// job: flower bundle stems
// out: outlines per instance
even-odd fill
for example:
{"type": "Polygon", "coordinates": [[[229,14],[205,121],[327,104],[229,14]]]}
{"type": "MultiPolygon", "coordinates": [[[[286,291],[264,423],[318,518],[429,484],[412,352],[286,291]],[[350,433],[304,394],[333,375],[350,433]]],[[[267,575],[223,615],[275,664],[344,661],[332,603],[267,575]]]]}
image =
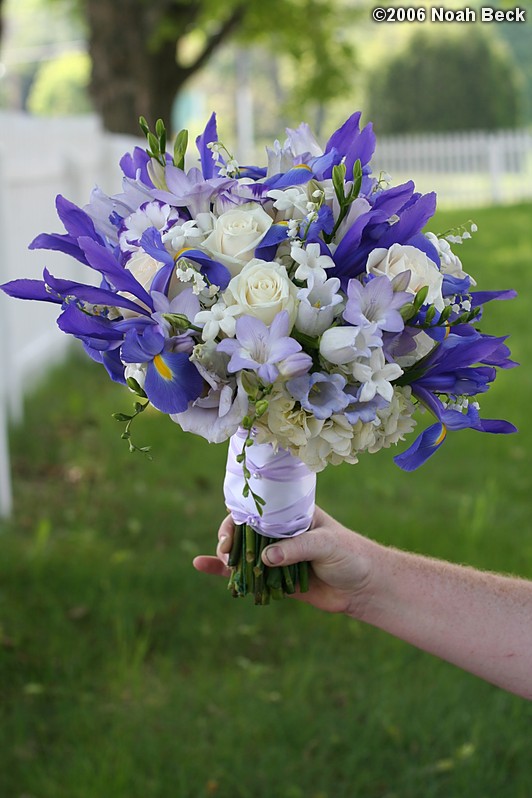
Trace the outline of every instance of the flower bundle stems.
{"type": "Polygon", "coordinates": [[[268,605],[271,599],[278,600],[282,599],[287,595],[295,593],[298,588],[300,592],[306,592],[308,588],[308,563],[304,562],[288,566],[266,566],[262,560],[262,553],[266,547],[276,542],[276,538],[268,537],[259,534],[248,524],[235,525],[233,543],[228,562],[231,572],[228,588],[235,598],[253,594],[256,605],[268,605]]]}

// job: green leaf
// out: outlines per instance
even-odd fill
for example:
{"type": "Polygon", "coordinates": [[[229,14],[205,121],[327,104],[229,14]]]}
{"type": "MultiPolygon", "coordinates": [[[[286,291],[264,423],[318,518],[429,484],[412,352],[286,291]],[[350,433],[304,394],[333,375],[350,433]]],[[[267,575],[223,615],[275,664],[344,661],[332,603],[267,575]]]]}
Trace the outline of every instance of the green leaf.
{"type": "Polygon", "coordinates": [[[447,305],[443,310],[440,315],[439,319],[438,324],[443,324],[448,321],[449,318],[452,312],[452,305],[447,305]]]}
{"type": "Polygon", "coordinates": [[[184,129],[177,134],[174,146],[174,154],[173,158],[174,164],[178,169],[184,170],[185,162],[185,157],[188,144],[188,130],[184,129]]]}
{"type": "Polygon", "coordinates": [[[147,398],[145,391],[141,388],[138,382],[134,378],[130,377],[126,380],[126,383],[131,390],[135,393],[142,398],[147,398]]]}
{"type": "Polygon", "coordinates": [[[357,159],[353,167],[353,185],[351,190],[349,194],[349,202],[353,202],[358,196],[360,192],[362,181],[363,174],[362,167],[360,159],[357,159]]]}
{"type": "Polygon", "coordinates": [[[414,301],[414,306],[417,312],[421,307],[424,303],[428,294],[429,286],[423,286],[416,294],[414,301]]]}
{"type": "Polygon", "coordinates": [[[341,206],[345,203],[345,183],[346,167],[344,163],[335,165],[332,170],[332,180],[336,195],[341,206]]]}
{"type": "Polygon", "coordinates": [[[159,141],[155,135],[150,131],[147,134],[147,139],[149,147],[150,147],[151,155],[156,158],[160,155],[159,141]]]}
{"type": "Polygon", "coordinates": [[[268,401],[264,399],[260,400],[256,403],[256,409],[255,407],[257,417],[261,417],[268,409],[268,401]]]}
{"type": "Polygon", "coordinates": [[[130,421],[133,417],[134,416],[124,414],[122,413],[113,413],[112,416],[116,421],[121,422],[125,422],[130,421]]]}
{"type": "Polygon", "coordinates": [[[139,120],[139,124],[144,135],[147,136],[149,132],[149,127],[147,123],[147,121],[144,116],[140,116],[139,120]]]}
{"type": "Polygon", "coordinates": [[[408,303],[401,307],[399,311],[402,317],[405,322],[409,320],[415,316],[417,312],[415,307],[413,303],[408,303]]]}
{"type": "Polygon", "coordinates": [[[166,145],[167,137],[165,125],[163,120],[159,118],[156,123],[155,129],[159,142],[159,151],[164,154],[166,150],[166,145]]]}
{"type": "Polygon", "coordinates": [[[435,317],[436,309],[434,305],[431,305],[428,309],[425,318],[425,324],[430,325],[434,318],[435,317]]]}

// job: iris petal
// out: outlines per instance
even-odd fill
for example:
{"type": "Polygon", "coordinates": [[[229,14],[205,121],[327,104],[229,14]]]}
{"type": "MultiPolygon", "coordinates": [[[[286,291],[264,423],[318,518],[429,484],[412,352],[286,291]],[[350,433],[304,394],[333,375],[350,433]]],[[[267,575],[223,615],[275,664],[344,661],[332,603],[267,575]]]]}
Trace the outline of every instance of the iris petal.
{"type": "Polygon", "coordinates": [[[152,405],[164,413],[177,413],[184,412],[187,408],[189,403],[198,397],[203,389],[203,379],[187,354],[163,352],[157,356],[148,364],[144,389],[152,405]]]}

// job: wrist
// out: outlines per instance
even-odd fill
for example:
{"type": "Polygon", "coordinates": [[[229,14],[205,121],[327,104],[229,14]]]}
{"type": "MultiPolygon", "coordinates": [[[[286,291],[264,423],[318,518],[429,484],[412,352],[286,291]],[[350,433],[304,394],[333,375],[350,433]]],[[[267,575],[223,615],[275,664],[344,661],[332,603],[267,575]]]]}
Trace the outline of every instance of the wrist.
{"type": "Polygon", "coordinates": [[[376,625],[378,617],[386,600],[386,596],[390,593],[394,568],[393,561],[396,550],[390,549],[379,543],[357,535],[355,556],[364,577],[358,579],[356,584],[352,591],[346,612],[347,615],[357,620],[376,625]]]}

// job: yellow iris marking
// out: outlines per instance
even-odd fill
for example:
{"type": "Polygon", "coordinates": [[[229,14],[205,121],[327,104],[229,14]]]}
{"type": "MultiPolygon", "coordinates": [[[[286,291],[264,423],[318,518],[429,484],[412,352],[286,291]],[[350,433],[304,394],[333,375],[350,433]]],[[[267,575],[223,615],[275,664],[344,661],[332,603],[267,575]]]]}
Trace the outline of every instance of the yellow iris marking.
{"type": "Polygon", "coordinates": [[[312,170],[308,165],[304,164],[299,164],[292,167],[296,169],[301,168],[307,169],[308,171],[312,171],[312,170]]]}
{"type": "Polygon", "coordinates": [[[447,321],[445,324],[445,338],[447,338],[451,331],[451,327],[449,323],[447,321]]]}
{"type": "Polygon", "coordinates": [[[446,427],[442,424],[442,431],[436,440],[434,444],[434,445],[438,445],[445,439],[447,431],[446,427]]]}
{"type": "Polygon", "coordinates": [[[172,372],[163,359],[160,355],[156,355],[153,360],[156,369],[159,374],[163,379],[168,380],[172,380],[172,372]]]}
{"type": "Polygon", "coordinates": [[[179,259],[184,252],[189,251],[193,248],[187,246],[187,247],[183,247],[174,257],[174,261],[175,260],[179,259]]]}

